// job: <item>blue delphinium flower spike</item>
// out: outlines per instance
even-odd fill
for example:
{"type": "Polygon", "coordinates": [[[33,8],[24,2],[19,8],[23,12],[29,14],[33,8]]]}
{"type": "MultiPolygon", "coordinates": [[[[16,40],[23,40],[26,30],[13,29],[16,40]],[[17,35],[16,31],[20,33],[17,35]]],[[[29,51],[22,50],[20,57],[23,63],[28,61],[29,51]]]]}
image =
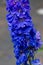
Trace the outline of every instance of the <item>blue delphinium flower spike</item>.
{"type": "Polygon", "coordinates": [[[36,30],[33,23],[32,24],[32,19],[30,15],[30,9],[31,11],[30,4],[29,0],[6,0],[6,9],[8,13],[6,17],[8,21],[8,24],[11,36],[13,44],[14,44],[14,50],[15,56],[17,60],[17,63],[15,64],[20,65],[21,64],[28,65],[27,62],[29,58],[29,57],[33,57],[34,55],[34,51],[38,50],[40,48],[41,44],[40,34],[39,31],[36,30]]]}

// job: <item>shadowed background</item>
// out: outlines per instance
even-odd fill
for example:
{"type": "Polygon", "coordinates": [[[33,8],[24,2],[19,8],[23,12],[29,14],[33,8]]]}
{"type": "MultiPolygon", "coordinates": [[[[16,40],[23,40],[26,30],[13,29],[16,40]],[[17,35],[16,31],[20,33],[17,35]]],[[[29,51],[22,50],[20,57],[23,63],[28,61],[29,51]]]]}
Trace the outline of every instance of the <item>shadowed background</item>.
{"type": "MultiPolygon", "coordinates": [[[[8,27],[6,19],[6,9],[4,8],[6,8],[5,4],[5,0],[0,0],[0,65],[15,65],[15,60],[13,50],[13,43],[11,41],[10,35],[8,29],[8,27]]],[[[37,14],[36,10],[37,12],[37,9],[43,8],[43,0],[30,0],[31,4],[31,14],[33,22],[37,30],[39,30],[41,34],[42,39],[43,41],[43,15],[41,15],[37,14]]],[[[41,52],[37,52],[39,53],[37,54],[43,64],[43,51],[39,51],[41,52]]]]}

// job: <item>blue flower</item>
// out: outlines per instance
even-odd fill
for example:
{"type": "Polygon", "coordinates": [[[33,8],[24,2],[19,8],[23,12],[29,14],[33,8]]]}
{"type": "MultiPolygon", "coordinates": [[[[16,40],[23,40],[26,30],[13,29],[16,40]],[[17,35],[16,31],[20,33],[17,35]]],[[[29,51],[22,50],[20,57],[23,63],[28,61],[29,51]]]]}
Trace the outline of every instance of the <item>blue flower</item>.
{"type": "MultiPolygon", "coordinates": [[[[6,0],[6,8],[8,12],[7,16],[6,17],[8,21],[8,25],[10,32],[11,37],[14,47],[13,45],[14,49],[15,56],[17,60],[16,65],[22,65],[20,64],[28,65],[27,62],[29,58],[28,59],[29,56],[33,58],[34,54],[34,52],[40,48],[41,44],[41,42],[40,33],[36,31],[38,30],[35,29],[33,22],[32,24],[32,19],[30,15],[30,4],[29,0],[6,0]]],[[[35,59],[35,61],[36,61],[36,60],[35,59]]]]}
{"type": "Polygon", "coordinates": [[[23,53],[19,58],[17,61],[17,65],[25,63],[27,60],[27,56],[23,53]]]}
{"type": "Polygon", "coordinates": [[[16,59],[17,57],[17,60],[20,56],[20,51],[18,47],[15,47],[14,51],[16,59]]]}
{"type": "Polygon", "coordinates": [[[36,60],[32,60],[31,64],[32,62],[32,65],[41,65],[41,63],[39,59],[34,59],[36,60]]]}

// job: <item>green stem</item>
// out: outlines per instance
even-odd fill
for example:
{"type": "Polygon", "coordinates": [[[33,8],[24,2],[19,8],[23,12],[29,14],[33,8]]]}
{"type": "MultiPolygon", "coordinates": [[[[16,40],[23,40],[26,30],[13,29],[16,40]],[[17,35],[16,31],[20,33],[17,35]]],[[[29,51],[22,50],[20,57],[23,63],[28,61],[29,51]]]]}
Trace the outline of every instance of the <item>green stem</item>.
{"type": "Polygon", "coordinates": [[[31,63],[31,58],[29,56],[29,65],[33,65],[31,63]]]}

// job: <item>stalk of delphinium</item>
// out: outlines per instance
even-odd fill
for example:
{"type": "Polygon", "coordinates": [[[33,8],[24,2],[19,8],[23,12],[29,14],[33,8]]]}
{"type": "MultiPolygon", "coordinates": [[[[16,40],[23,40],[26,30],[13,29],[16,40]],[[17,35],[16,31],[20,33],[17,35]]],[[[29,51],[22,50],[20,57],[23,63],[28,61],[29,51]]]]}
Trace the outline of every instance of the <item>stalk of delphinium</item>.
{"type": "Polygon", "coordinates": [[[14,50],[15,56],[17,60],[16,65],[22,65],[20,64],[27,65],[28,65],[27,61],[29,61],[29,64],[32,65],[31,62],[33,59],[34,61],[34,52],[40,48],[41,44],[40,34],[39,31],[36,30],[33,23],[32,24],[32,19],[30,15],[30,11],[31,7],[30,9],[30,4],[29,0],[6,0],[6,8],[8,13],[6,17],[7,17],[8,23],[9,28],[12,41],[14,45],[14,50]]]}

